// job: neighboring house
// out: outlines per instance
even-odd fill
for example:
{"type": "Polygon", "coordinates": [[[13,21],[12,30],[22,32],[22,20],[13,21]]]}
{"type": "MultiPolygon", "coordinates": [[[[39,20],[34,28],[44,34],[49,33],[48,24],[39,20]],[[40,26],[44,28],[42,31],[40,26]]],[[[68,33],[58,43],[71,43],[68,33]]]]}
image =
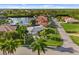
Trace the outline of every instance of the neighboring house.
{"type": "MultiPolygon", "coordinates": [[[[3,24],[5,25],[0,25],[0,31],[2,32],[15,31],[16,30],[16,26],[12,26],[9,24],[3,24]]],[[[40,25],[41,26],[37,26],[27,27],[27,31],[28,30],[30,34],[37,34],[37,33],[45,28],[44,26],[40,25]]]]}
{"type": "Polygon", "coordinates": [[[71,17],[65,16],[61,18],[67,23],[75,23],[79,22],[79,20],[77,20],[71,17]]]}
{"type": "Polygon", "coordinates": [[[12,31],[16,30],[16,26],[12,26],[8,24],[3,24],[5,25],[0,25],[0,31],[5,32],[12,31]]]}
{"type": "Polygon", "coordinates": [[[43,16],[38,16],[36,20],[36,25],[40,25],[47,26],[48,25],[48,21],[47,17],[43,16]]]}
{"type": "Polygon", "coordinates": [[[37,34],[37,33],[45,28],[45,27],[41,25],[39,26],[27,27],[27,31],[28,30],[30,34],[37,34]]]}

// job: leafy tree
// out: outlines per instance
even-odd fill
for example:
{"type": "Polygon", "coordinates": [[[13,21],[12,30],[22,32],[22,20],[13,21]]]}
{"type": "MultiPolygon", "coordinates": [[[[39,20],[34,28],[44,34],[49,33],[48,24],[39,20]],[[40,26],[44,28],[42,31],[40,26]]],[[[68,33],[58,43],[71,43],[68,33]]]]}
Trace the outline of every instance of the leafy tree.
{"type": "Polygon", "coordinates": [[[7,55],[7,48],[6,50],[7,45],[4,43],[5,41],[1,39],[0,40],[0,50],[4,53],[2,54],[7,55]]]}
{"type": "Polygon", "coordinates": [[[24,44],[26,44],[27,35],[28,35],[27,27],[22,25],[18,25],[16,30],[20,36],[21,39],[24,39],[24,44]]]}
{"type": "Polygon", "coordinates": [[[47,35],[50,34],[55,34],[56,33],[55,29],[51,28],[45,28],[45,29],[39,32],[38,34],[46,39],[47,39],[47,35]]]}
{"type": "Polygon", "coordinates": [[[34,39],[32,34],[28,34],[26,40],[26,44],[29,45],[33,42],[34,42],[34,39]]]}
{"type": "Polygon", "coordinates": [[[3,20],[5,19],[1,20],[0,21],[0,25],[5,24],[9,23],[8,22],[8,20],[7,19],[3,20]]]}
{"type": "Polygon", "coordinates": [[[34,20],[35,19],[31,20],[29,24],[32,26],[36,25],[36,21],[34,20]]]}

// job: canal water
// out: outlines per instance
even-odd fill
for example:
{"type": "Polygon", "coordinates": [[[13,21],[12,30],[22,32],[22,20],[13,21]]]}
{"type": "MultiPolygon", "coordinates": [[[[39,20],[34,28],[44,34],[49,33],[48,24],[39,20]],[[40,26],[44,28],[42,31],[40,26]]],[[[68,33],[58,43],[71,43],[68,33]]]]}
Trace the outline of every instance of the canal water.
{"type": "Polygon", "coordinates": [[[28,25],[31,20],[33,20],[33,17],[12,17],[14,18],[10,18],[11,22],[10,24],[12,25],[16,25],[18,23],[22,25],[28,25]]]}

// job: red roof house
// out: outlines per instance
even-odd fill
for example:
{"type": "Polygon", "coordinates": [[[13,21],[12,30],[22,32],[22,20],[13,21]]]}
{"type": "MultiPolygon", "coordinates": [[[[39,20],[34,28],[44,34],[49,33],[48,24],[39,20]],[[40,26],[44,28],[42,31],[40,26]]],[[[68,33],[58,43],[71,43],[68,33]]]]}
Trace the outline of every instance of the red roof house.
{"type": "Polygon", "coordinates": [[[36,20],[36,25],[40,25],[47,26],[48,25],[48,21],[47,17],[43,16],[38,16],[36,20]]]}

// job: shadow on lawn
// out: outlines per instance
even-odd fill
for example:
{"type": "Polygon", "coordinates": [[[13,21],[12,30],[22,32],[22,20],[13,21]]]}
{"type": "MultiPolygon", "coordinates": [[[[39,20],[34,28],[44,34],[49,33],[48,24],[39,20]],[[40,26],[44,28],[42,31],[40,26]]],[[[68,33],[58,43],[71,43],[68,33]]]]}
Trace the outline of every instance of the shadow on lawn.
{"type": "Polygon", "coordinates": [[[68,52],[73,53],[78,51],[75,51],[72,47],[68,48],[60,47],[55,48],[51,47],[47,47],[48,49],[52,49],[58,51],[64,52],[68,52]]]}

